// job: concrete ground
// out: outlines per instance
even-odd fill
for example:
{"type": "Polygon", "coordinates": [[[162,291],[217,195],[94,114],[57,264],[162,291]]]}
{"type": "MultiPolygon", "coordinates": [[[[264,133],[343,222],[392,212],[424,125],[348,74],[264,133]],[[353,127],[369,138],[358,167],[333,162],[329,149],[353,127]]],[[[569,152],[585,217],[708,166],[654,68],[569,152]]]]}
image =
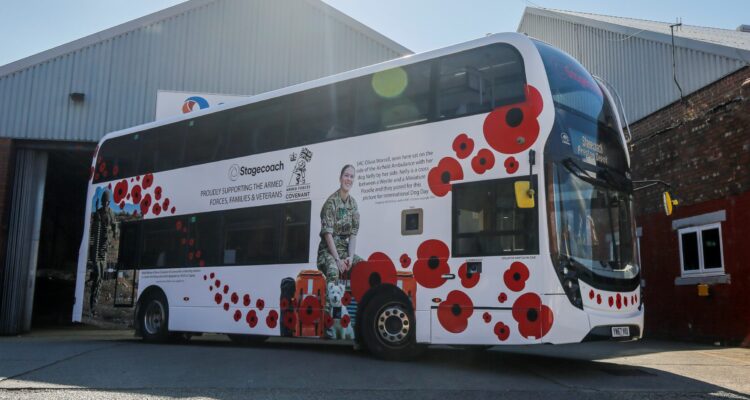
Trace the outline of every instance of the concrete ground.
{"type": "Polygon", "coordinates": [[[77,327],[68,329],[38,331],[18,337],[0,337],[0,399],[169,399],[173,398],[218,399],[260,398],[279,399],[371,399],[409,399],[438,398],[442,400],[471,398],[574,399],[630,399],[707,398],[750,399],[750,349],[719,347],[650,340],[625,343],[601,342],[559,346],[497,347],[484,351],[433,347],[419,360],[406,363],[383,362],[352,350],[350,346],[311,340],[300,342],[278,338],[256,347],[242,347],[233,344],[219,334],[193,338],[189,344],[169,345],[142,344],[130,331],[111,331],[77,327]]]}

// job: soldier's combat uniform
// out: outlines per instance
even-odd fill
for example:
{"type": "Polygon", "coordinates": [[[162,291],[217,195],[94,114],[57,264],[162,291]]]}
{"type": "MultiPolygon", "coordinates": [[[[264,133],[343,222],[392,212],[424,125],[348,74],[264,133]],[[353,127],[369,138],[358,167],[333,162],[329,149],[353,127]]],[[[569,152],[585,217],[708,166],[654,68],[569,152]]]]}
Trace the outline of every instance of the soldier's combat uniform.
{"type": "MultiPolygon", "coordinates": [[[[349,257],[349,240],[352,235],[357,235],[359,227],[359,214],[356,202],[351,194],[345,202],[340,197],[337,190],[326,201],[321,210],[321,241],[319,246],[317,263],[319,270],[325,274],[327,282],[337,281],[339,277],[339,271],[334,256],[330,254],[323,235],[327,233],[331,234],[340,259],[344,260],[349,257]]],[[[352,265],[359,263],[362,259],[355,254],[352,258],[352,265]]],[[[330,303],[326,299],[326,310],[330,312],[330,303]]]]}
{"type": "Polygon", "coordinates": [[[89,246],[89,258],[92,268],[89,280],[92,281],[89,301],[90,311],[93,316],[98,299],[99,291],[104,274],[107,269],[107,254],[108,246],[117,234],[117,225],[116,216],[109,206],[109,192],[105,190],[102,194],[101,199],[101,206],[96,211],[93,216],[89,246]]]}

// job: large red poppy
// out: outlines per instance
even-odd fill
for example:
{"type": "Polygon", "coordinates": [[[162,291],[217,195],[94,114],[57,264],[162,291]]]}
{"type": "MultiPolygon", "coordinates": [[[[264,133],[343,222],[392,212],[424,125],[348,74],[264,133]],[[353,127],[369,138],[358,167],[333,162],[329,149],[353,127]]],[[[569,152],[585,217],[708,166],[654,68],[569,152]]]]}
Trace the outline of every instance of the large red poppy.
{"type": "Polygon", "coordinates": [[[526,338],[532,337],[539,339],[548,333],[554,323],[554,318],[552,310],[541,302],[541,298],[535,293],[526,293],[518,298],[513,305],[512,310],[513,317],[518,323],[518,329],[520,334],[526,338]]]}
{"type": "Polygon", "coordinates": [[[461,281],[462,286],[466,288],[470,288],[475,287],[479,280],[480,275],[476,273],[471,273],[468,271],[468,267],[467,263],[463,263],[459,268],[458,274],[461,281]]]}
{"type": "Polygon", "coordinates": [[[153,181],[153,174],[149,173],[144,176],[143,179],[142,183],[143,189],[147,189],[152,185],[153,181]]]}
{"type": "Polygon", "coordinates": [[[447,281],[442,275],[450,273],[450,268],[447,263],[450,253],[448,246],[440,240],[430,239],[419,245],[417,252],[417,259],[414,264],[413,273],[416,281],[422,286],[429,288],[437,288],[447,281]]]}
{"type": "Polygon", "coordinates": [[[463,292],[455,290],[449,293],[445,301],[439,304],[437,313],[440,324],[448,331],[454,333],[459,333],[464,331],[468,325],[468,320],[474,312],[473,303],[470,297],[463,292]]]}
{"type": "Polygon", "coordinates": [[[301,322],[305,325],[313,324],[320,320],[321,312],[321,304],[317,297],[313,296],[306,296],[302,301],[298,310],[299,314],[299,318],[301,322]]]}
{"type": "Polygon", "coordinates": [[[446,157],[441,159],[437,166],[433,167],[428,174],[428,184],[431,190],[436,196],[443,197],[451,190],[451,182],[454,181],[463,179],[463,171],[458,161],[450,157],[446,157]]]}
{"type": "Polygon", "coordinates": [[[513,262],[508,270],[506,270],[503,276],[505,284],[509,289],[513,291],[518,292],[522,291],[525,287],[526,282],[529,277],[529,271],[525,264],[521,262],[513,262]]]}
{"type": "Polygon", "coordinates": [[[343,296],[341,302],[343,306],[348,306],[350,305],[352,300],[352,296],[350,291],[346,291],[343,296]]]}
{"type": "Polygon", "coordinates": [[[131,189],[131,193],[130,193],[132,198],[133,204],[138,204],[141,202],[142,196],[142,189],[140,185],[136,185],[131,189]]]}
{"type": "Polygon", "coordinates": [[[283,310],[282,313],[283,326],[290,331],[295,329],[297,322],[297,315],[294,311],[288,310],[283,310]]]}
{"type": "Polygon", "coordinates": [[[488,114],[484,122],[483,129],[485,138],[490,146],[497,151],[506,154],[515,154],[525,150],[532,146],[538,137],[540,128],[537,118],[541,113],[543,106],[541,95],[537,89],[530,85],[525,85],[526,98],[524,102],[498,107],[488,114]]]}
{"type": "Polygon", "coordinates": [[[480,149],[477,154],[472,160],[471,164],[474,171],[478,174],[482,174],[488,170],[494,167],[495,161],[494,154],[490,150],[486,149],[480,149]]]}
{"type": "Polygon", "coordinates": [[[246,321],[250,327],[250,328],[254,328],[256,326],[258,321],[257,314],[255,310],[251,310],[247,313],[246,317],[246,321]]]}
{"type": "Polygon", "coordinates": [[[494,332],[496,336],[497,336],[499,340],[503,341],[507,340],[510,334],[510,328],[502,322],[498,322],[494,327],[494,332]]]}
{"type": "Polygon", "coordinates": [[[462,133],[456,137],[453,142],[453,149],[459,159],[464,159],[468,157],[472,153],[474,146],[474,142],[466,133],[462,133]]]}
{"type": "Polygon", "coordinates": [[[113,196],[114,203],[121,203],[128,194],[128,181],[123,179],[115,185],[113,196]]]}
{"type": "Polygon", "coordinates": [[[343,328],[347,328],[349,325],[351,321],[349,315],[344,315],[340,320],[341,325],[343,328]]]}
{"type": "Polygon", "coordinates": [[[275,310],[271,310],[268,315],[266,319],[266,323],[269,328],[274,328],[277,326],[278,316],[278,312],[275,310]]]}
{"type": "Polygon", "coordinates": [[[351,271],[351,292],[353,297],[360,301],[366,293],[373,287],[383,283],[396,284],[396,270],[394,265],[390,258],[385,254],[381,252],[375,252],[370,255],[367,261],[360,262],[353,267],[351,271]]]}

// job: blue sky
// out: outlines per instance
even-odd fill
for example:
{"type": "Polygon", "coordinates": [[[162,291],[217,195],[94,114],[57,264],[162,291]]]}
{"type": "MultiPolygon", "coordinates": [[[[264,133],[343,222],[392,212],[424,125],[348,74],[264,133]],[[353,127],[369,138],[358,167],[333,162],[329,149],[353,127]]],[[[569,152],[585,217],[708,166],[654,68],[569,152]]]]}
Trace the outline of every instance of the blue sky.
{"type": "MultiPolygon", "coordinates": [[[[516,31],[524,9],[527,5],[669,22],[681,17],[684,24],[734,29],[741,24],[750,24],[750,3],[746,0],[721,0],[712,2],[693,0],[533,0],[322,0],[415,52],[420,52],[481,37],[489,33],[516,31]]],[[[178,0],[3,0],[0,17],[0,66],[182,2],[178,0]]]]}

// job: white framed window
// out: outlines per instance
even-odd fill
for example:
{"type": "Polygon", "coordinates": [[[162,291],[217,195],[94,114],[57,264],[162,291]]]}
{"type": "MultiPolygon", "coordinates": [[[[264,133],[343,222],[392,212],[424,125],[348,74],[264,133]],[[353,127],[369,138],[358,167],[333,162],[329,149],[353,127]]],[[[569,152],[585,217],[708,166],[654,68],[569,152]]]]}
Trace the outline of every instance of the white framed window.
{"type": "Polygon", "coordinates": [[[704,225],[685,228],[678,230],[679,245],[682,276],[709,275],[719,275],[724,274],[724,270],[723,249],[721,236],[721,223],[715,223],[704,225]]]}

